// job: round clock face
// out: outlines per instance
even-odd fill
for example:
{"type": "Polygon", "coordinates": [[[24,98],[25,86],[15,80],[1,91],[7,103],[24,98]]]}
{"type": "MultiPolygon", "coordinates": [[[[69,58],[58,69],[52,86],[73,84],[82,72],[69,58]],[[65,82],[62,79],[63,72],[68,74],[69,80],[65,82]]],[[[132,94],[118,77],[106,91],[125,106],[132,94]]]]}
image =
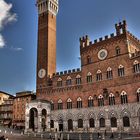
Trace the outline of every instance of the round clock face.
{"type": "Polygon", "coordinates": [[[46,74],[46,70],[44,69],[40,69],[38,73],[38,77],[40,78],[44,78],[46,74]]]}
{"type": "Polygon", "coordinates": [[[103,49],[98,52],[98,57],[100,60],[104,60],[107,56],[107,50],[103,49]]]}

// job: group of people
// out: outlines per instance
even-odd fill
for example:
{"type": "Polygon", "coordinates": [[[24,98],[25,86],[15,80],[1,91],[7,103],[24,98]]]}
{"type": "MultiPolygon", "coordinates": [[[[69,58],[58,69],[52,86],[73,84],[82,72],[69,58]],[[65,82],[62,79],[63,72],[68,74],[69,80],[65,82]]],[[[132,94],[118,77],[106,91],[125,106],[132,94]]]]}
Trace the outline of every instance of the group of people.
{"type": "Polygon", "coordinates": [[[2,136],[1,135],[0,140],[8,140],[8,138],[4,136],[2,136]]]}
{"type": "MultiPolygon", "coordinates": [[[[107,135],[107,133],[105,129],[104,135],[103,135],[98,132],[97,134],[99,139],[103,137],[103,136],[106,137],[107,135]]],[[[112,132],[110,136],[111,139],[114,139],[114,133],[112,132]]]]}

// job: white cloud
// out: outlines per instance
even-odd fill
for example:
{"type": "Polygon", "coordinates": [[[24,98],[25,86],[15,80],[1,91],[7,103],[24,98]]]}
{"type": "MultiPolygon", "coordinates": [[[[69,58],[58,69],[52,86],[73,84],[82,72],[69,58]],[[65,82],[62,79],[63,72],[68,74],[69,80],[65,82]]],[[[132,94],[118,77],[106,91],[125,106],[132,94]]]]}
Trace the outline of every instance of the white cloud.
{"type": "Polygon", "coordinates": [[[0,48],[3,48],[5,46],[5,42],[3,37],[0,33],[0,48]]]}
{"type": "MultiPolygon", "coordinates": [[[[17,20],[17,15],[15,13],[11,13],[12,5],[11,3],[7,3],[3,0],[0,0],[0,31],[3,29],[6,24],[17,20]]],[[[5,46],[5,42],[3,37],[0,32],[0,48],[3,48],[5,46]]]]}
{"type": "Polygon", "coordinates": [[[11,47],[10,50],[15,51],[23,51],[23,48],[17,47],[18,48],[11,47]]]}

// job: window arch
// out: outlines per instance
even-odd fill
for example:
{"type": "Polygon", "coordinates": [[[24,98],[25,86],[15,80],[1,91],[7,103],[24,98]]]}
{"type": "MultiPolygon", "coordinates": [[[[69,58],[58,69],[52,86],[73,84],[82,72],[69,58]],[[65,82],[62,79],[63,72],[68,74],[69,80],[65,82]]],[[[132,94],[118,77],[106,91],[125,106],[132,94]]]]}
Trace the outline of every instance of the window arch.
{"type": "Polygon", "coordinates": [[[99,95],[98,98],[98,106],[104,106],[104,99],[102,95],[99,95]]]}
{"type": "Polygon", "coordinates": [[[79,97],[77,100],[77,108],[82,108],[82,99],[79,97]]]}
{"type": "Polygon", "coordinates": [[[120,55],[121,51],[120,47],[117,46],[115,49],[116,53],[116,55],[120,55]]]}
{"type": "Polygon", "coordinates": [[[101,70],[98,70],[96,74],[96,81],[101,81],[102,79],[102,74],[101,70]]]}
{"type": "Polygon", "coordinates": [[[137,101],[140,102],[140,87],[137,91],[137,101]]]}
{"type": "Polygon", "coordinates": [[[111,127],[117,127],[117,121],[116,117],[111,117],[110,122],[111,120],[111,127]]]}
{"type": "Polygon", "coordinates": [[[105,119],[104,118],[100,118],[99,121],[100,128],[101,127],[105,127],[105,119]]]}
{"type": "Polygon", "coordinates": [[[95,126],[95,120],[92,118],[90,118],[89,121],[89,126],[90,128],[94,128],[95,126]]]}
{"type": "Polygon", "coordinates": [[[81,78],[81,75],[78,74],[76,77],[77,78],[81,78]]]}
{"type": "Polygon", "coordinates": [[[113,77],[113,72],[111,68],[109,66],[107,69],[107,79],[112,79],[113,77]]]}
{"type": "Polygon", "coordinates": [[[68,121],[68,131],[74,130],[73,129],[73,121],[74,120],[70,119],[68,121]]]}
{"type": "Polygon", "coordinates": [[[124,66],[122,65],[120,65],[118,69],[118,75],[119,77],[123,77],[125,75],[124,66]]]}
{"type": "Polygon", "coordinates": [[[88,107],[93,107],[94,106],[93,101],[93,97],[91,95],[88,99],[88,107]]]}
{"type": "Polygon", "coordinates": [[[83,120],[82,119],[78,119],[78,128],[83,128],[83,120]]]}
{"type": "Polygon", "coordinates": [[[125,104],[128,103],[127,93],[124,91],[122,91],[121,96],[121,104],[125,104]]]}
{"type": "Polygon", "coordinates": [[[62,100],[60,99],[59,98],[58,103],[62,103],[62,100]]]}
{"type": "Polygon", "coordinates": [[[81,84],[81,76],[78,74],[76,77],[76,84],[79,85],[81,84]]]}
{"type": "Polygon", "coordinates": [[[109,98],[109,105],[115,105],[115,98],[114,94],[110,93],[109,98]]]}
{"type": "Polygon", "coordinates": [[[61,99],[59,99],[58,102],[58,110],[64,109],[63,108],[63,103],[61,99]]]}
{"type": "Polygon", "coordinates": [[[123,118],[123,126],[126,127],[130,127],[130,122],[129,117],[125,116],[123,118]]]}
{"type": "Polygon", "coordinates": [[[58,78],[57,83],[57,87],[62,87],[62,78],[58,78]]]}
{"type": "Polygon", "coordinates": [[[67,101],[68,102],[72,102],[72,101],[69,97],[67,101]]]}
{"type": "Polygon", "coordinates": [[[133,69],[134,73],[140,73],[140,64],[136,59],[133,64],[133,69]]]}
{"type": "Polygon", "coordinates": [[[67,109],[72,109],[72,100],[69,98],[67,101],[67,109]]]}
{"type": "Polygon", "coordinates": [[[92,74],[89,72],[88,71],[87,78],[87,83],[91,83],[92,81],[92,74]]]}
{"type": "Polygon", "coordinates": [[[66,85],[68,86],[72,84],[72,79],[69,75],[66,80],[66,85]]]}

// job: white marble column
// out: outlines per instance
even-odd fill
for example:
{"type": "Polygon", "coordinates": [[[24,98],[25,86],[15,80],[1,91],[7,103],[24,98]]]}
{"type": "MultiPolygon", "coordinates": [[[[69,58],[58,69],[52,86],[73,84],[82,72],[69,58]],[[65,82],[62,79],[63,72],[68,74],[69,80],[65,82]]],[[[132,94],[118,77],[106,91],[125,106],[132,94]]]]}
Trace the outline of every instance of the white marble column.
{"type": "Polygon", "coordinates": [[[67,121],[63,121],[63,131],[68,131],[68,125],[67,121]]]}
{"type": "Polygon", "coordinates": [[[26,116],[25,121],[25,133],[28,131],[29,127],[29,116],[26,116]]]}
{"type": "Polygon", "coordinates": [[[59,128],[58,121],[54,121],[54,127],[56,132],[56,128],[58,132],[59,128]]]}
{"type": "Polygon", "coordinates": [[[89,127],[89,121],[87,120],[83,120],[83,129],[86,131],[88,131],[89,127]]]}
{"type": "Polygon", "coordinates": [[[78,125],[77,121],[73,120],[73,130],[76,131],[78,127],[78,125]]]}
{"type": "Polygon", "coordinates": [[[42,128],[42,118],[41,113],[38,113],[38,131],[37,129],[38,133],[39,133],[43,131],[42,128]]]}
{"type": "Polygon", "coordinates": [[[105,125],[107,130],[110,130],[111,126],[110,119],[106,119],[105,121],[105,125]]]}
{"type": "Polygon", "coordinates": [[[117,124],[119,131],[123,131],[123,122],[121,118],[120,118],[118,119],[117,120],[117,124]]]}
{"type": "Polygon", "coordinates": [[[50,131],[50,114],[47,114],[46,118],[47,116],[46,121],[46,127],[47,131],[50,131]]]}
{"type": "Polygon", "coordinates": [[[97,119],[95,119],[95,130],[98,130],[99,128],[99,120],[97,119]]]}

